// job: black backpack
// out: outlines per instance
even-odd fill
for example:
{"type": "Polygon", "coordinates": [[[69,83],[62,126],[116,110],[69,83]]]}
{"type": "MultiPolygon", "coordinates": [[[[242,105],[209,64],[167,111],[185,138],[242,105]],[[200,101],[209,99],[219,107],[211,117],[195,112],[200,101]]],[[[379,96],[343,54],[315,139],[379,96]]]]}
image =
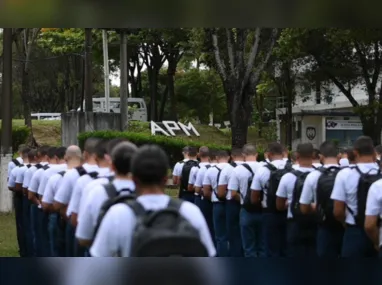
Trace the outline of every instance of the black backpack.
{"type": "Polygon", "coordinates": [[[304,183],[306,178],[310,172],[302,172],[298,170],[294,170],[290,173],[293,173],[296,177],[296,181],[294,186],[292,199],[291,206],[291,211],[294,219],[299,222],[302,223],[308,224],[312,222],[313,220],[315,223],[315,218],[316,217],[311,214],[306,215],[301,213],[300,207],[300,203],[299,201],[301,196],[304,183]]]}
{"type": "Polygon", "coordinates": [[[338,223],[334,217],[333,210],[334,212],[334,204],[331,198],[331,194],[335,183],[335,179],[337,175],[341,169],[339,166],[330,166],[332,167],[318,169],[321,173],[320,177],[319,177],[317,182],[316,197],[316,208],[317,220],[319,223],[323,223],[327,225],[337,225],[338,223]]]}
{"type": "Polygon", "coordinates": [[[16,167],[20,165],[21,163],[16,159],[12,159],[12,161],[15,165],[16,167]]]}
{"type": "Polygon", "coordinates": [[[185,162],[184,163],[181,174],[180,189],[180,196],[182,192],[186,192],[188,187],[188,183],[191,170],[194,166],[198,166],[200,162],[192,160],[187,160],[189,161],[185,162]]]}
{"type": "Polygon", "coordinates": [[[117,204],[120,203],[127,203],[128,201],[136,199],[136,194],[130,189],[122,189],[121,191],[117,191],[114,185],[111,181],[109,178],[110,183],[104,185],[105,190],[107,194],[108,198],[102,205],[97,219],[97,223],[94,232],[94,238],[100,226],[103,219],[107,212],[112,206],[117,204]],[[127,192],[130,194],[126,195],[120,195],[121,192],[127,192]]]}
{"type": "Polygon", "coordinates": [[[266,202],[267,206],[267,210],[273,212],[277,212],[276,205],[276,195],[278,188],[280,182],[283,175],[292,171],[293,170],[292,165],[292,164],[287,162],[284,167],[285,168],[279,169],[272,164],[267,162],[264,166],[264,167],[268,168],[270,172],[269,181],[267,188],[267,200],[266,202]]]}
{"type": "Polygon", "coordinates": [[[364,228],[366,204],[368,193],[370,187],[373,183],[382,178],[381,170],[379,168],[377,169],[372,169],[367,172],[368,173],[364,173],[356,166],[355,168],[359,174],[360,176],[357,189],[357,206],[358,210],[357,211],[357,215],[354,215],[354,214],[353,210],[348,207],[347,208],[348,210],[354,218],[357,226],[364,228]],[[375,174],[371,174],[369,173],[373,170],[379,171],[375,174]]]}
{"type": "MultiPolygon", "coordinates": [[[[254,173],[251,167],[246,163],[242,164],[242,166],[246,168],[250,173],[251,175],[248,180],[247,187],[247,191],[245,196],[243,198],[242,194],[240,194],[243,200],[243,204],[242,207],[248,212],[252,212],[252,213],[256,212],[258,213],[262,212],[262,207],[261,203],[259,204],[253,204],[251,201],[251,185],[254,177],[254,173]]],[[[260,201],[264,200],[263,199],[263,192],[261,192],[261,197],[260,201]]]]}
{"type": "Polygon", "coordinates": [[[142,205],[136,201],[128,201],[127,204],[134,211],[137,220],[132,240],[130,254],[131,257],[169,257],[173,256],[192,257],[208,257],[208,251],[200,239],[200,235],[197,229],[194,228],[190,222],[181,215],[179,211],[182,204],[181,200],[170,198],[167,208],[156,211],[146,211],[142,205]]]}
{"type": "MultiPolygon", "coordinates": [[[[216,189],[212,189],[217,199],[221,202],[222,202],[226,201],[226,197],[222,198],[219,197],[217,192],[218,184],[222,169],[218,168],[216,165],[214,166],[218,171],[216,185],[216,189]]],[[[211,186],[212,188],[212,185],[211,186]]]]}

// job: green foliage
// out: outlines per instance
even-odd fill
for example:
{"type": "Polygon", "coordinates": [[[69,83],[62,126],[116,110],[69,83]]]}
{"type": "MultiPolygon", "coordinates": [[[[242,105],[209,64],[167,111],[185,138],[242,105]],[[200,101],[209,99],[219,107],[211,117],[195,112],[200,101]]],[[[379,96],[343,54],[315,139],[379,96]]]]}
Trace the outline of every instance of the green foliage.
{"type": "MultiPolygon", "coordinates": [[[[30,133],[30,129],[24,126],[20,126],[22,127],[13,127],[12,132],[12,148],[13,152],[16,152],[18,149],[20,145],[25,144],[28,138],[30,133]]],[[[1,128],[0,130],[0,146],[1,144],[1,128]]]]}
{"type": "MultiPolygon", "coordinates": [[[[220,145],[212,143],[206,143],[198,141],[191,141],[186,139],[169,137],[161,136],[153,136],[149,134],[132,132],[99,131],[94,132],[88,132],[80,134],[78,137],[80,147],[83,148],[84,144],[87,138],[94,137],[105,139],[124,138],[134,143],[138,146],[141,146],[147,144],[156,144],[160,146],[165,150],[169,157],[172,166],[178,161],[182,160],[182,149],[186,146],[192,146],[196,147],[207,146],[211,149],[220,149],[230,151],[231,147],[227,145],[220,145]]],[[[264,159],[263,148],[258,148],[259,154],[258,159],[259,161],[264,159]]]]}

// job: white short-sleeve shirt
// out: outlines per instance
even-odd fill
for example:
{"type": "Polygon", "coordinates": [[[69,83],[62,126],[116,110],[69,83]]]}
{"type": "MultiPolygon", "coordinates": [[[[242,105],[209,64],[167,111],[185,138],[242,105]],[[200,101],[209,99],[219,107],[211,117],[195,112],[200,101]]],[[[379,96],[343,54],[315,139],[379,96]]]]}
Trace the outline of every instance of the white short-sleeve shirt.
{"type": "MultiPolygon", "coordinates": [[[[293,193],[297,177],[292,173],[287,173],[281,178],[280,183],[278,189],[275,195],[282,198],[286,198],[288,203],[288,218],[293,218],[293,216],[291,210],[291,206],[293,195],[293,193]]],[[[309,168],[299,167],[295,169],[305,173],[306,172],[310,172],[314,170],[313,168],[309,168]]]]}
{"type": "Polygon", "coordinates": [[[16,180],[18,172],[19,171],[21,167],[14,167],[11,172],[9,176],[8,185],[8,187],[15,187],[16,183],[16,180]]]}
{"type": "MultiPolygon", "coordinates": [[[[78,214],[78,225],[76,229],[76,237],[79,239],[89,240],[93,239],[94,232],[96,227],[99,215],[100,210],[103,204],[108,198],[106,191],[103,185],[96,185],[93,190],[89,192],[84,202],[84,206],[78,214]]],[[[120,191],[124,189],[129,189],[133,191],[135,190],[135,184],[130,180],[126,180],[114,179],[112,183],[113,183],[117,191],[120,191]]],[[[120,194],[122,195],[129,194],[128,191],[120,194]]]]}
{"type": "MultiPolygon", "coordinates": [[[[334,187],[331,195],[331,199],[343,202],[352,210],[354,215],[357,215],[358,211],[357,202],[357,188],[360,176],[356,168],[343,168],[337,175],[335,181],[334,187]]],[[[373,163],[358,163],[357,166],[363,173],[375,174],[378,172],[378,168],[377,164],[373,163]]],[[[346,218],[345,220],[347,224],[355,225],[355,220],[353,216],[346,207],[346,218]]]]}
{"type": "MultiPolygon", "coordinates": [[[[38,169],[35,164],[26,171],[24,175],[23,188],[29,189],[28,188],[31,182],[31,180],[34,174],[38,169]]],[[[40,162],[42,163],[38,163],[43,166],[49,163],[45,162],[40,162]]]]}
{"type": "MultiPolygon", "coordinates": [[[[232,175],[234,169],[238,166],[244,163],[243,161],[236,161],[237,166],[235,167],[230,164],[224,168],[221,172],[218,183],[218,187],[220,185],[227,185],[228,188],[229,181],[232,175]]],[[[229,191],[227,191],[226,199],[229,200],[231,200],[231,192],[229,191]]]]}
{"type": "MultiPolygon", "coordinates": [[[[71,169],[66,173],[56,194],[54,198],[54,200],[61,204],[68,205],[74,188],[76,182],[80,177],[79,173],[77,169],[71,169]]],[[[98,165],[91,165],[86,163],[82,165],[84,166],[83,167],[86,171],[88,173],[95,171],[99,169],[98,165]]]]}
{"type": "MultiPolygon", "coordinates": [[[[11,160],[8,164],[8,170],[7,175],[9,180],[10,175],[12,171],[16,166],[16,164],[11,160]]],[[[21,157],[17,157],[16,160],[21,164],[23,164],[23,159],[21,157]]]]}
{"type": "MultiPolygon", "coordinates": [[[[244,197],[245,197],[248,190],[248,184],[252,174],[251,174],[249,170],[244,167],[243,165],[240,165],[235,168],[234,168],[228,183],[228,192],[230,192],[230,196],[232,196],[232,191],[236,191],[240,193],[240,201],[242,205],[244,201],[244,197]]],[[[261,166],[261,163],[253,161],[254,162],[246,162],[252,170],[255,175],[256,173],[261,166]]]]}
{"type": "MultiPolygon", "coordinates": [[[[132,239],[136,223],[136,217],[132,210],[126,205],[119,204],[114,206],[108,211],[103,220],[90,251],[92,256],[97,257],[109,257],[116,256],[119,252],[122,257],[129,257],[132,239]]],[[[179,211],[182,216],[189,221],[194,228],[197,229],[200,235],[200,239],[206,248],[210,257],[216,256],[216,250],[214,245],[205,219],[199,208],[190,202],[184,201],[181,206],[179,211]]],[[[159,210],[167,207],[170,198],[166,195],[144,195],[137,198],[137,201],[147,210],[159,210]]]]}
{"type": "MultiPolygon", "coordinates": [[[[194,186],[197,187],[201,187],[203,186],[203,182],[206,171],[207,173],[208,168],[205,166],[204,166],[200,168],[197,174],[196,179],[194,186]]],[[[215,163],[211,163],[209,168],[210,168],[217,164],[215,163]]]]}
{"type": "Polygon", "coordinates": [[[63,178],[63,175],[59,174],[53,174],[48,180],[42,199],[42,202],[49,204],[53,204],[54,200],[54,197],[63,178]]]}
{"type": "Polygon", "coordinates": [[[189,182],[188,182],[189,184],[194,185],[196,181],[198,171],[204,166],[211,164],[208,162],[200,162],[199,165],[199,167],[197,166],[192,167],[191,172],[190,170],[189,182]]]}
{"type": "Polygon", "coordinates": [[[85,203],[90,192],[94,190],[92,189],[97,189],[97,186],[102,185],[108,184],[111,180],[109,178],[105,177],[97,179],[96,179],[87,184],[85,188],[83,190],[81,196],[78,210],[77,214],[79,214],[85,207],[85,203]]]}
{"type": "MultiPolygon", "coordinates": [[[[379,181],[374,182],[369,189],[367,200],[365,215],[368,216],[377,216],[382,219],[382,180],[377,180],[379,181]]],[[[382,227],[379,227],[379,245],[382,246],[382,227]]]]}
{"type": "MultiPolygon", "coordinates": [[[[45,171],[46,171],[45,169],[41,168],[34,172],[34,173],[32,176],[30,183],[30,184],[28,187],[28,191],[35,193],[37,193],[39,188],[40,183],[45,171]]],[[[46,165],[48,165],[47,163],[46,165]]]]}
{"type": "MultiPolygon", "coordinates": [[[[321,176],[322,173],[318,170],[314,170],[307,176],[304,184],[299,203],[302,204],[308,205],[312,203],[316,203],[317,201],[317,191],[318,181],[321,176]]],[[[334,167],[338,167],[339,169],[339,164],[329,164],[322,166],[325,168],[334,167]]]]}
{"type": "Polygon", "coordinates": [[[211,200],[213,202],[218,202],[219,200],[216,195],[215,192],[217,193],[218,180],[217,182],[219,171],[217,168],[218,168],[222,170],[226,167],[230,167],[231,165],[228,163],[220,163],[215,166],[210,167],[206,172],[203,181],[203,186],[206,185],[210,185],[212,189],[212,193],[211,200]]]}
{"type": "Polygon", "coordinates": [[[51,176],[67,169],[67,164],[53,164],[55,165],[51,165],[50,168],[45,171],[41,178],[40,184],[37,193],[42,196],[43,196],[45,189],[49,179],[51,176]]]}
{"type": "MultiPolygon", "coordinates": [[[[77,214],[79,209],[80,202],[82,194],[83,191],[90,182],[94,181],[94,179],[88,175],[84,175],[77,180],[71,197],[70,201],[68,205],[67,214],[68,217],[73,213],[77,214]]],[[[110,175],[110,168],[99,168],[97,172],[99,176],[106,176],[110,175]]]]}
{"type": "MultiPolygon", "coordinates": [[[[269,181],[271,173],[269,169],[264,165],[263,166],[258,168],[256,172],[250,188],[253,191],[263,191],[264,195],[263,196],[262,206],[263,208],[267,208],[267,191],[269,183],[269,181]]],[[[284,169],[286,165],[287,160],[283,159],[281,160],[275,160],[270,162],[270,164],[274,165],[277,169],[284,169]]]]}
{"type": "Polygon", "coordinates": [[[20,167],[18,172],[17,173],[16,179],[15,182],[17,184],[23,184],[24,178],[26,172],[29,168],[25,165],[24,165],[20,167]]]}

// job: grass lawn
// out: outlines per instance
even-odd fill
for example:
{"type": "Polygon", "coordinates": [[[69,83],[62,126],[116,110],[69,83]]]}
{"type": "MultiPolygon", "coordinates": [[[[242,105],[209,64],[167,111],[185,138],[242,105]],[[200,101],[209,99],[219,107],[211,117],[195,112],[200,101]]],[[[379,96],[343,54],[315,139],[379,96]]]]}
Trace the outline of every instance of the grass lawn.
{"type": "Polygon", "coordinates": [[[15,218],[14,214],[0,214],[0,257],[18,257],[18,249],[16,231],[15,222],[15,218]]]}
{"type": "MultiPolygon", "coordinates": [[[[15,216],[12,212],[12,214],[0,214],[0,257],[18,257],[18,250],[16,230],[15,223],[15,216]]],[[[177,194],[177,190],[171,189],[167,189],[166,193],[171,196],[175,196],[177,194]]]]}

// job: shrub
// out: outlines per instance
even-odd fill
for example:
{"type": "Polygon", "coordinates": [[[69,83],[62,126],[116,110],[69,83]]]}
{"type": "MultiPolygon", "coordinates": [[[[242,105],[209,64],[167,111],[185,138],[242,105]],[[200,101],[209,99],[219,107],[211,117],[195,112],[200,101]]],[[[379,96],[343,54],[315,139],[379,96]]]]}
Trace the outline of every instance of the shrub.
{"type": "MultiPolygon", "coordinates": [[[[186,146],[192,146],[196,147],[207,146],[211,149],[220,149],[230,151],[231,147],[226,145],[218,145],[211,143],[205,143],[198,141],[190,141],[186,139],[163,136],[153,136],[149,134],[129,132],[105,131],[97,131],[91,132],[82,133],[78,136],[79,146],[83,149],[84,144],[86,140],[91,137],[106,139],[120,138],[124,138],[139,146],[146,144],[156,144],[162,147],[166,152],[169,156],[172,166],[178,161],[182,160],[182,149],[186,146]]],[[[259,160],[263,160],[264,157],[262,151],[259,155],[259,160]]]]}
{"type": "MultiPolygon", "coordinates": [[[[30,132],[29,128],[25,126],[20,126],[22,127],[13,127],[12,132],[12,148],[13,152],[17,152],[18,149],[20,145],[25,144],[29,136],[30,132]]],[[[0,146],[1,144],[1,128],[0,130],[0,146]]]]}

